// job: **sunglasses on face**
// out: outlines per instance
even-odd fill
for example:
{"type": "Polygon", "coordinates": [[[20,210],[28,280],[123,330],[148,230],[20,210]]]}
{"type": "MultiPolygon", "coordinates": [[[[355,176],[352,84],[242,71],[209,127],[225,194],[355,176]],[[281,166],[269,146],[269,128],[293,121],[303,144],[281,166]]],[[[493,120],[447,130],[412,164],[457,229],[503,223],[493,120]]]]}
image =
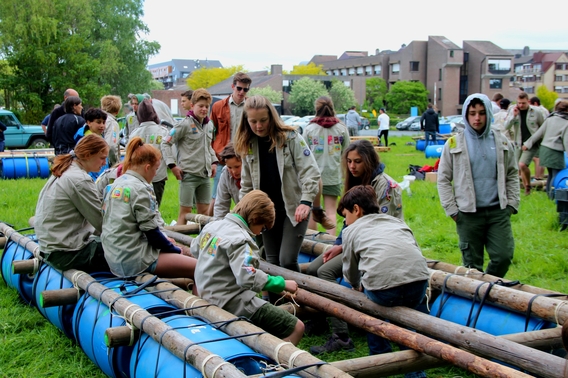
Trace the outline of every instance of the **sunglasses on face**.
{"type": "Polygon", "coordinates": [[[245,93],[249,91],[250,88],[246,87],[244,87],[236,86],[236,89],[238,92],[242,91],[246,92],[245,93]]]}

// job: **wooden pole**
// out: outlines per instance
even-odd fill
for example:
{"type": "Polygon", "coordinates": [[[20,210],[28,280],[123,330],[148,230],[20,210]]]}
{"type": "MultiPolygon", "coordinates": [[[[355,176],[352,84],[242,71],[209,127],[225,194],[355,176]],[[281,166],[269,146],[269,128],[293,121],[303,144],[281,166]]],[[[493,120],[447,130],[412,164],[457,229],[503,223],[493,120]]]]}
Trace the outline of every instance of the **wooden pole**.
{"type": "Polygon", "coordinates": [[[187,235],[194,234],[199,234],[201,230],[202,226],[198,224],[188,224],[186,225],[165,226],[164,228],[165,230],[172,231],[187,235]]]}
{"type": "Polygon", "coordinates": [[[174,231],[171,231],[165,230],[165,235],[173,239],[178,243],[182,244],[189,247],[193,238],[187,235],[182,234],[174,231]]]}
{"type": "Polygon", "coordinates": [[[217,219],[216,218],[200,214],[198,214],[190,213],[186,215],[186,220],[189,221],[194,222],[198,224],[205,225],[210,222],[211,222],[217,219]]]}
{"type": "Polygon", "coordinates": [[[295,300],[301,304],[305,304],[335,316],[365,330],[420,352],[427,354],[484,377],[531,377],[513,369],[485,359],[466,351],[461,350],[450,345],[420,334],[372,317],[323,297],[316,295],[300,288],[294,295],[295,300]]]}
{"type": "MultiPolygon", "coordinates": [[[[402,351],[333,362],[330,364],[358,378],[386,377],[403,373],[421,370],[425,370],[448,365],[448,363],[431,356],[411,350],[402,351]]],[[[561,331],[558,326],[557,328],[500,336],[502,338],[534,348],[541,349],[546,351],[563,347],[559,337],[561,331]]]]}
{"type": "MultiPolygon", "coordinates": [[[[566,360],[509,341],[472,328],[466,327],[403,307],[386,307],[380,306],[366,298],[365,294],[346,288],[340,285],[330,285],[329,281],[288,270],[262,261],[259,267],[264,271],[273,275],[279,275],[287,279],[295,280],[300,287],[329,298],[339,303],[347,304],[372,316],[384,318],[418,331],[446,341],[482,356],[497,359],[534,373],[551,377],[563,377],[566,366],[566,360]]],[[[330,315],[337,316],[339,311],[333,310],[330,315]]]]}
{"type": "MultiPolygon", "coordinates": [[[[164,282],[156,285],[146,287],[146,289],[176,307],[186,309],[188,314],[201,316],[211,322],[227,322],[221,329],[231,336],[252,335],[239,339],[244,343],[259,353],[272,358],[280,363],[288,365],[291,358],[295,355],[293,367],[304,366],[323,362],[307,352],[301,350],[289,343],[282,345],[282,340],[264,331],[260,328],[246,321],[239,320],[232,314],[218,307],[211,305],[206,301],[200,298],[164,282]],[[274,355],[277,350],[279,355],[274,355]]],[[[316,367],[310,367],[299,373],[303,376],[329,378],[333,377],[346,378],[351,376],[327,364],[316,367]]],[[[134,280],[143,284],[154,276],[146,274],[138,277],[134,280]]]]}
{"type": "Polygon", "coordinates": [[[122,297],[117,293],[98,283],[89,274],[73,269],[62,272],[64,276],[73,283],[89,293],[94,298],[100,300],[108,306],[112,306],[115,311],[126,319],[132,319],[132,324],[147,334],[179,358],[189,363],[208,377],[246,377],[234,365],[225,363],[226,361],[220,357],[213,354],[206,349],[199,345],[195,345],[192,341],[173,330],[168,325],[152,315],[145,310],[122,297]]]}
{"type": "Polygon", "coordinates": [[[308,228],[305,234],[305,238],[313,241],[320,242],[333,242],[336,240],[336,236],[321,232],[317,230],[309,229],[308,228]]]}
{"type": "Polygon", "coordinates": [[[525,314],[529,308],[529,304],[532,300],[530,311],[533,315],[551,322],[562,324],[568,319],[568,308],[566,301],[554,298],[546,297],[531,293],[524,292],[499,285],[493,285],[489,291],[490,283],[435,270],[431,270],[430,283],[431,287],[440,290],[445,286],[445,291],[468,298],[474,298],[477,289],[478,295],[478,299],[484,297],[489,289],[486,300],[497,306],[525,314]]]}
{"type": "MultiPolygon", "coordinates": [[[[476,279],[481,281],[494,282],[501,280],[507,284],[513,283],[513,281],[484,273],[477,270],[468,268],[461,266],[460,267],[448,263],[431,260],[427,261],[429,268],[459,275],[476,279]]],[[[506,287],[526,292],[536,294],[560,294],[560,293],[545,289],[520,283],[506,287]]]]}
{"type": "Polygon", "coordinates": [[[9,226],[4,223],[0,222],[0,233],[5,234],[6,238],[12,240],[21,246],[27,249],[32,253],[35,258],[40,258],[39,252],[40,252],[38,244],[28,237],[19,233],[9,226]]]}

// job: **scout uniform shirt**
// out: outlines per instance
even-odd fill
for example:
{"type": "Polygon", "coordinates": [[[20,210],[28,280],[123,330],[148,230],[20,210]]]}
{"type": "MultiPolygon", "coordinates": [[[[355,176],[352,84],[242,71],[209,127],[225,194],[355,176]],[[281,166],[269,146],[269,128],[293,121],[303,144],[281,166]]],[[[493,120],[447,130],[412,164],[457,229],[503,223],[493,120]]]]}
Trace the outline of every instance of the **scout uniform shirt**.
{"type": "Polygon", "coordinates": [[[51,176],[39,194],[35,215],[35,229],[41,251],[47,253],[55,251],[76,251],[85,247],[90,242],[89,238],[95,231],[99,233],[102,227],[101,202],[101,195],[98,191],[93,180],[86,171],[80,168],[75,159],[70,167],[59,177],[51,176]]]}
{"type": "Polygon", "coordinates": [[[212,163],[218,162],[215,152],[211,146],[211,142],[213,137],[213,124],[205,117],[206,124],[201,125],[194,117],[188,116],[185,119],[176,124],[174,128],[170,131],[169,135],[161,144],[162,149],[167,165],[176,164],[176,160],[173,155],[172,146],[175,144],[178,150],[177,155],[177,164],[184,174],[191,174],[198,177],[207,178],[211,176],[212,170],[212,163]]]}
{"type": "Polygon", "coordinates": [[[101,237],[102,244],[105,252],[105,257],[113,274],[120,276],[126,276],[138,274],[145,270],[158,259],[159,251],[150,245],[144,232],[160,227],[161,219],[152,185],[147,183],[143,177],[134,171],[129,170],[121,176],[106,190],[103,207],[103,231],[101,237]]]}

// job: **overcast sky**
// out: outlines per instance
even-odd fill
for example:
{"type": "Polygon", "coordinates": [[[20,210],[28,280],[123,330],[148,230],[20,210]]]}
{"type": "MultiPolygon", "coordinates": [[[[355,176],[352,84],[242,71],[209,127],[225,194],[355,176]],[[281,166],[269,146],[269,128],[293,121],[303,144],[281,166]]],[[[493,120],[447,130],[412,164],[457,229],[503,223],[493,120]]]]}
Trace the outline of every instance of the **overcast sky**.
{"type": "Polygon", "coordinates": [[[444,36],[462,48],[462,40],[488,40],[505,49],[521,49],[528,45],[533,52],[539,49],[561,49],[568,52],[568,24],[565,13],[566,8],[560,0],[544,0],[536,2],[516,1],[505,2],[481,0],[473,1],[438,0],[430,1],[393,1],[361,0],[341,1],[347,6],[339,7],[340,2],[303,0],[269,1],[252,0],[238,1],[216,0],[211,2],[179,0],[145,0],[144,21],[151,31],[145,38],[159,42],[162,50],[150,59],[149,64],[165,62],[175,59],[219,60],[223,66],[243,65],[247,71],[265,70],[272,64],[282,64],[285,70],[291,70],[294,65],[310,60],[315,55],[340,55],[345,51],[366,51],[373,56],[376,50],[396,50],[414,40],[427,40],[429,35],[444,36]]]}

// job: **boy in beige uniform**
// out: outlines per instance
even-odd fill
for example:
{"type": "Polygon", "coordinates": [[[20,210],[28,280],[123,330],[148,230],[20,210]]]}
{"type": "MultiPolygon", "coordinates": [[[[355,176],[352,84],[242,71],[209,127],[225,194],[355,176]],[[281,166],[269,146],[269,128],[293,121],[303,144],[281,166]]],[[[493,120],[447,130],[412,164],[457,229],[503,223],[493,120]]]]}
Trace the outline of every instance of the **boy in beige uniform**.
{"type": "Polygon", "coordinates": [[[215,152],[211,146],[211,141],[213,137],[213,125],[207,116],[212,99],[209,93],[202,88],[193,92],[192,98],[193,110],[189,111],[187,117],[176,125],[170,132],[169,136],[162,142],[162,149],[167,165],[180,182],[180,209],[177,224],[186,224],[185,215],[191,213],[195,198],[199,215],[207,212],[211,196],[210,182],[209,178],[215,176],[218,162],[215,152]],[[177,159],[174,159],[172,148],[173,144],[178,148],[177,159]]]}

